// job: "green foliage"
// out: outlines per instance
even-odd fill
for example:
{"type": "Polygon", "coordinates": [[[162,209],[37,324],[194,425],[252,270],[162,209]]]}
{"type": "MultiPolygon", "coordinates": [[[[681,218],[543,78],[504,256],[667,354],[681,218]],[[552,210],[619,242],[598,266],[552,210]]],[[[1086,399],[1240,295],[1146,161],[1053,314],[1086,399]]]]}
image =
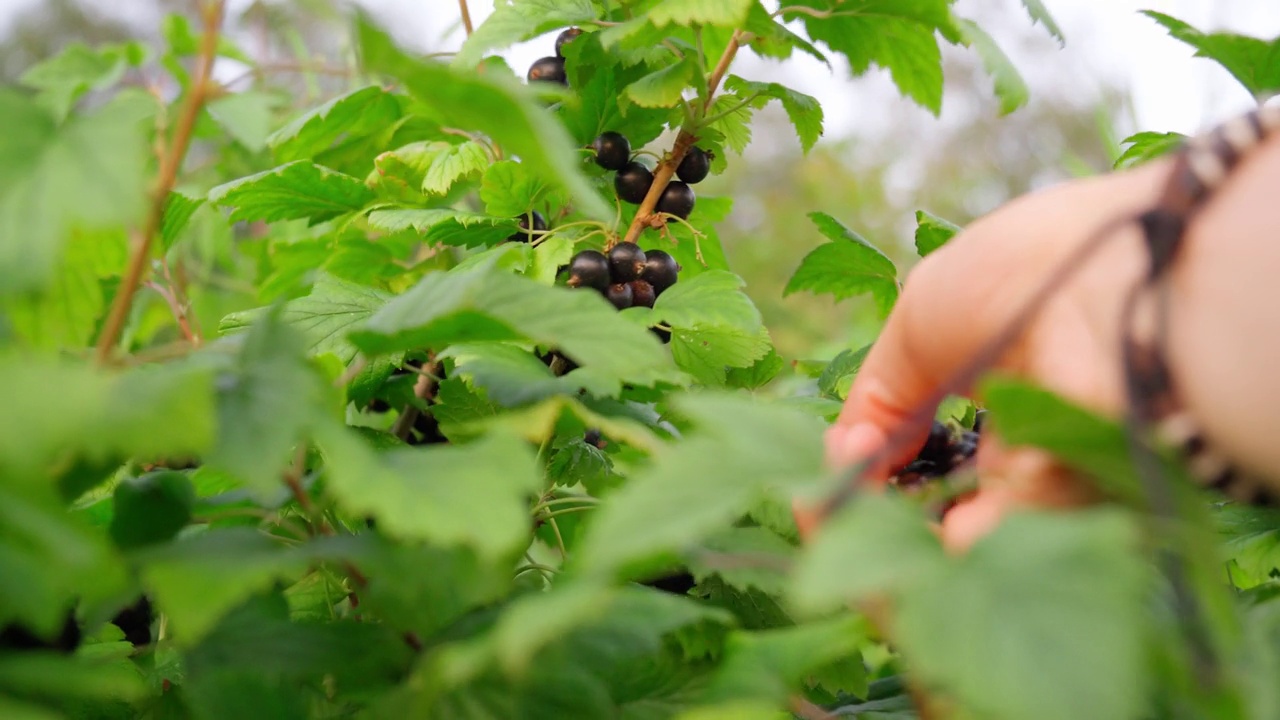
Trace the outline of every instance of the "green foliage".
{"type": "Polygon", "coordinates": [[[1121,144],[1127,146],[1115,163],[1116,168],[1129,168],[1163,156],[1176,150],[1187,138],[1182,134],[1173,132],[1161,133],[1148,131],[1137,133],[1124,139],[1121,144]]]}
{"type": "MultiPolygon", "coordinates": [[[[612,178],[588,157],[600,132],[622,132],[635,150],[661,158],[678,132],[713,153],[717,175],[750,145],[755,112],[778,100],[805,154],[822,140],[824,117],[817,100],[782,84],[735,74],[734,55],[844,57],[855,75],[882,67],[906,96],[937,114],[944,86],[939,40],[972,48],[986,67],[1005,113],[1026,102],[1026,86],[992,38],[941,0],[802,0],[776,11],[756,0],[507,0],[444,62],[405,50],[359,13],[346,39],[359,67],[324,67],[287,21],[267,23],[271,63],[221,36],[214,52],[249,71],[224,87],[194,87],[204,29],[176,14],[160,23],[160,46],[68,44],[0,93],[0,395],[0,716],[19,718],[786,718],[803,706],[864,718],[915,718],[908,683],[954,704],[966,718],[1173,717],[1274,718],[1280,651],[1280,527],[1274,514],[1206,502],[1171,462],[1180,521],[1143,524],[1151,494],[1134,475],[1124,429],[1040,389],[998,378],[982,386],[991,424],[1010,445],[1044,448],[1122,502],[1089,513],[1017,516],[963,557],[945,553],[915,495],[862,493],[803,545],[789,502],[831,490],[821,441],[870,348],[848,349],[821,363],[782,353],[718,232],[736,210],[708,181],[686,221],[640,217],[630,235],[645,252],[670,252],[682,269],[650,306],[618,308],[565,272],[578,252],[609,249],[629,234],[637,210],[615,201],[612,178]],[[1213,696],[1198,691],[1181,619],[1150,548],[1181,553],[1213,647],[1239,672],[1213,696]],[[547,43],[570,25],[584,31],[562,47],[568,87],[524,84],[494,51],[525,40],[547,43]],[[888,625],[873,628],[854,602],[891,600],[888,625]],[[279,48],[295,48],[299,86],[276,76],[279,48]],[[138,77],[178,91],[172,103],[128,86],[138,77]],[[518,221],[536,212],[547,223],[517,235],[518,221]],[[191,129],[174,122],[200,99],[191,129]],[[191,157],[171,156],[188,139],[191,157]]],[[[803,259],[784,291],[867,299],[883,317],[901,290],[895,259],[822,210],[804,208],[826,240],[803,259]]],[[[1265,95],[1275,68],[1251,40],[1209,34],[1151,15],[1265,95]]],[[[927,257],[960,229],[923,210],[916,215],[915,249],[927,257]]],[[[1121,166],[1154,157],[1181,138],[1144,133],[1131,138],[1121,166]]],[[[1060,41],[1062,34],[1040,1],[1023,0],[1025,11],[1060,41]]],[[[967,426],[972,405],[953,400],[943,410],[967,426]]]]}
{"type": "Polygon", "coordinates": [[[1210,59],[1221,65],[1255,97],[1261,102],[1280,92],[1280,62],[1276,62],[1280,54],[1280,38],[1268,40],[1231,33],[1205,33],[1178,19],[1163,13],[1147,10],[1142,13],[1153,19],[1167,30],[1171,36],[1194,48],[1197,56],[1210,59]]]}

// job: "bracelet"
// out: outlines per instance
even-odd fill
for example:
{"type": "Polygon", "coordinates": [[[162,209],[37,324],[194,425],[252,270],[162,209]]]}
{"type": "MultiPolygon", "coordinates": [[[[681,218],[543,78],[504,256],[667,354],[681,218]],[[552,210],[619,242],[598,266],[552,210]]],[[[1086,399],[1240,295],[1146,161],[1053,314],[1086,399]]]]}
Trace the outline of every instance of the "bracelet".
{"type": "MultiPolygon", "coordinates": [[[[1261,505],[1278,503],[1277,493],[1265,481],[1241,471],[1208,442],[1198,421],[1181,405],[1167,362],[1167,279],[1184,243],[1186,230],[1193,218],[1210,200],[1244,158],[1272,135],[1280,134],[1280,107],[1272,106],[1251,111],[1185,143],[1178,151],[1171,176],[1156,206],[1138,217],[1150,263],[1147,274],[1134,288],[1126,304],[1122,345],[1125,379],[1129,397],[1129,420],[1132,430],[1150,426],[1159,438],[1178,450],[1194,479],[1206,487],[1215,489],[1238,501],[1261,505]],[[1138,298],[1146,292],[1156,296],[1154,331],[1151,338],[1139,339],[1133,334],[1138,298]]],[[[1134,447],[1140,470],[1149,479],[1158,472],[1158,463],[1148,449],[1134,447]]]]}

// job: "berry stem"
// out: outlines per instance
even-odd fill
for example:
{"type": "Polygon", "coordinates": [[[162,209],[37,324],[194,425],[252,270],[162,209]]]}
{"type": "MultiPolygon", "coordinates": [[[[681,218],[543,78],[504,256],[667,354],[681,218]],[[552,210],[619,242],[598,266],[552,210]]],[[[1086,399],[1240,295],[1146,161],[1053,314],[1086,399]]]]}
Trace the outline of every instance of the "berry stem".
{"type": "Polygon", "coordinates": [[[172,142],[166,145],[156,178],[150,192],[150,202],[144,225],[117,294],[114,299],[96,348],[96,357],[99,363],[104,363],[109,359],[122,331],[130,311],[134,297],[142,281],[155,237],[163,221],[164,210],[186,154],[201,108],[213,91],[211,73],[216,54],[224,10],[225,0],[214,0],[204,5],[202,14],[203,28],[195,76],[181,112],[172,142]]]}
{"type": "MultiPolygon", "coordinates": [[[[429,403],[439,385],[436,380],[439,370],[439,361],[432,359],[424,368],[424,372],[420,373],[414,387],[414,397],[429,403]]],[[[414,425],[420,414],[420,410],[414,404],[408,404],[404,409],[393,426],[391,432],[402,441],[408,439],[414,425]]]]}
{"type": "MultiPolygon", "coordinates": [[[[635,242],[655,217],[654,210],[663,192],[674,176],[677,167],[697,140],[692,123],[688,123],[680,131],[670,150],[654,172],[654,179],[647,194],[642,201],[624,237],[622,242],[635,242]]],[[[735,30],[728,44],[712,72],[708,77],[706,94],[703,100],[700,115],[704,116],[710,107],[717,89],[737,53],[744,34],[741,29],[735,30]]]]}
{"type": "Polygon", "coordinates": [[[473,26],[469,11],[467,0],[459,0],[459,4],[462,22],[465,32],[468,37],[473,33],[473,26]]]}

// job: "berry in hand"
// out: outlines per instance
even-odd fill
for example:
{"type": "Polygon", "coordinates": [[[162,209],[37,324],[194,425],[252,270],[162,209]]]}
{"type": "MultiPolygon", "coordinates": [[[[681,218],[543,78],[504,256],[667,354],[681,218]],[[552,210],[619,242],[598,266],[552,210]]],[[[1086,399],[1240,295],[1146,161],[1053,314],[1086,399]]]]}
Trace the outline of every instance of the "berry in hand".
{"type": "Polygon", "coordinates": [[[630,159],[631,147],[627,138],[619,133],[611,131],[606,131],[597,137],[593,143],[596,163],[603,168],[616,171],[621,170],[626,166],[630,159]]]}
{"type": "Polygon", "coordinates": [[[660,250],[652,250],[645,253],[646,257],[645,266],[641,273],[641,279],[649,283],[653,289],[656,297],[677,282],[679,270],[682,268],[670,254],[660,250]]]}
{"type": "Polygon", "coordinates": [[[621,200],[633,204],[640,204],[648,193],[654,178],[653,173],[641,163],[632,161],[628,163],[617,172],[614,181],[616,194],[621,200]]]}
{"type": "Polygon", "coordinates": [[[958,465],[972,458],[976,453],[978,447],[979,435],[971,431],[965,431],[960,437],[951,447],[953,464],[958,465]]]}
{"type": "Polygon", "coordinates": [[[538,232],[547,230],[547,224],[543,215],[537,211],[533,211],[519,217],[518,225],[520,230],[508,237],[508,241],[517,242],[529,242],[533,240],[535,236],[529,230],[538,232]]]}
{"type": "Polygon", "coordinates": [[[697,147],[692,147],[687,153],[677,168],[676,173],[680,180],[690,184],[695,184],[706,178],[710,170],[711,154],[697,147]]]}
{"type": "Polygon", "coordinates": [[[552,82],[567,86],[568,85],[564,59],[560,57],[544,57],[534,62],[527,73],[527,82],[552,82]]]}
{"type": "Polygon", "coordinates": [[[605,293],[607,299],[619,310],[625,309],[632,306],[633,302],[633,292],[631,286],[625,283],[619,283],[610,286],[605,293]]]}
{"type": "Polygon", "coordinates": [[[611,283],[609,259],[602,253],[594,250],[585,250],[580,252],[571,259],[569,267],[570,276],[566,284],[572,287],[589,287],[605,293],[611,283]]]}
{"type": "Polygon", "coordinates": [[[951,433],[945,424],[935,420],[932,425],[924,445],[917,455],[919,459],[934,462],[944,461],[950,457],[951,433]]]}
{"type": "Polygon", "coordinates": [[[612,280],[616,283],[626,283],[638,279],[646,264],[646,254],[636,244],[629,242],[623,242],[616,245],[609,251],[608,258],[612,280]]]}
{"type": "Polygon", "coordinates": [[[580,28],[572,27],[565,30],[559,34],[555,41],[555,46],[556,56],[563,59],[563,48],[565,44],[580,36],[583,32],[580,28]]]}
{"type": "Polygon", "coordinates": [[[682,219],[687,219],[695,204],[695,195],[693,190],[687,183],[679,181],[672,181],[664,190],[656,206],[658,212],[671,214],[682,219]]]}
{"type": "Polygon", "coordinates": [[[632,306],[653,308],[656,298],[656,294],[652,285],[644,280],[633,280],[629,284],[631,288],[633,297],[632,306]]]}

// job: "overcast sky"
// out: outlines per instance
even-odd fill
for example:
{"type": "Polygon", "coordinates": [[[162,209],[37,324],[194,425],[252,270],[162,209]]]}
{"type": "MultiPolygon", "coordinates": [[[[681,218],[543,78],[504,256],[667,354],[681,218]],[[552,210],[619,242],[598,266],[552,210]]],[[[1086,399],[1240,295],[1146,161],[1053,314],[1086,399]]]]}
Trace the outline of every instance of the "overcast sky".
{"type": "MultiPolygon", "coordinates": [[[[1168,37],[1154,22],[1136,13],[1145,8],[1167,12],[1203,29],[1223,29],[1267,37],[1280,36],[1280,0],[1043,0],[1064,28],[1068,44],[1060,51],[1046,34],[1039,35],[1038,46],[1012,47],[1028,22],[1017,0],[959,0],[955,7],[962,14],[989,18],[989,29],[1016,60],[1035,93],[1072,92],[1090,93],[1104,79],[1130,89],[1136,102],[1136,128],[1191,132],[1251,106],[1249,96],[1223,71],[1210,61],[1192,58],[1192,50],[1168,37]]],[[[746,56],[734,70],[749,76],[783,81],[820,98],[827,115],[827,133],[830,138],[855,133],[874,133],[876,123],[895,122],[893,113],[862,113],[866,97],[892,97],[886,73],[874,70],[869,77],[849,81],[846,68],[837,64],[834,72],[801,54],[782,64],[746,56]]],[[[400,38],[409,43],[440,47],[442,35],[446,47],[461,42],[457,0],[356,0],[381,16],[400,38]]],[[[517,72],[549,51],[550,36],[504,52],[517,72]]],[[[0,0],[0,33],[19,10],[37,6],[40,0],[0,0]]],[[[130,0],[96,0],[103,13],[127,15],[139,7],[130,0]]],[[[477,24],[492,11],[492,0],[469,0],[477,24]]],[[[229,0],[233,10],[248,5],[251,0],[229,0]]]]}

